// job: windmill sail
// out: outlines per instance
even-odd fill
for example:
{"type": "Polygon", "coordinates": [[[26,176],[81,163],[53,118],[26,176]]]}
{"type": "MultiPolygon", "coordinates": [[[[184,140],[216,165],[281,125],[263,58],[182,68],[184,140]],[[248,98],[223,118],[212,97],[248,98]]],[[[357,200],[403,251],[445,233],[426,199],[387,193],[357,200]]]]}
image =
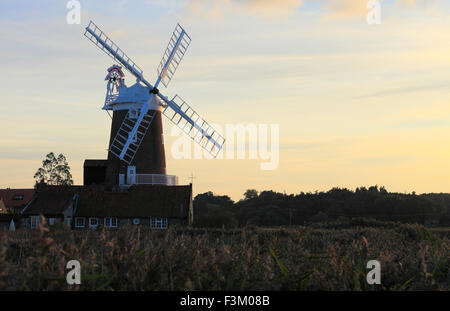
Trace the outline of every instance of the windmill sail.
{"type": "Polygon", "coordinates": [[[84,35],[115,61],[121,64],[131,73],[138,79],[143,81],[143,72],[122,50],[95,24],[91,21],[87,27],[84,35]]]}
{"type": "Polygon", "coordinates": [[[182,27],[178,23],[175,29],[163,56],[158,68],[158,81],[161,81],[166,88],[170,82],[187,50],[188,46],[190,45],[191,39],[182,27]]]}
{"type": "Polygon", "coordinates": [[[128,164],[130,164],[134,158],[157,112],[154,110],[149,110],[148,105],[144,105],[137,119],[132,117],[130,111],[128,112],[121,125],[110,147],[109,151],[128,164]],[[143,109],[147,106],[146,110],[143,109]]]}
{"type": "MultiPolygon", "coordinates": [[[[109,149],[112,153],[129,164],[131,163],[145,135],[148,130],[154,115],[153,111],[148,114],[150,106],[150,101],[153,97],[151,93],[149,102],[145,103],[141,108],[139,117],[135,121],[129,118],[129,113],[122,123],[121,127],[109,149]]],[[[146,84],[151,90],[154,87],[144,79],[142,69],[141,69],[94,23],[91,21],[85,31],[85,36],[89,39],[110,57],[122,65],[139,80],[146,84]]]]}
{"type": "Polygon", "coordinates": [[[177,95],[170,101],[156,89],[161,81],[167,88],[190,44],[191,39],[181,26],[177,24],[158,68],[158,78],[154,87],[144,78],[142,69],[132,60],[96,25],[91,21],[87,27],[84,35],[105,53],[125,68],[138,79],[137,83],[141,82],[147,87],[150,94],[149,101],[140,104],[139,115],[136,119],[128,112],[115,136],[109,150],[113,154],[128,164],[132,162],[146,134],[157,111],[152,104],[152,100],[156,100],[156,95],[166,103],[163,114],[212,155],[216,157],[226,140],[177,95]]]}
{"type": "Polygon", "coordinates": [[[202,118],[182,99],[177,94],[171,101],[167,101],[165,98],[161,98],[167,103],[167,107],[163,110],[163,114],[191,138],[206,150],[215,158],[222,148],[225,141],[222,135],[218,132],[202,118]]]}

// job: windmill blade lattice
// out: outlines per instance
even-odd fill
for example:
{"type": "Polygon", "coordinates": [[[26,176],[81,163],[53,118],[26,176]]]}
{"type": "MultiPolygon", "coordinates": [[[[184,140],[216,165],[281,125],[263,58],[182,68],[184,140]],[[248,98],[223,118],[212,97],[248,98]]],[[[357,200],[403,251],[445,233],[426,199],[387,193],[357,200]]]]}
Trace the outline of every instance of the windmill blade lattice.
{"type": "Polygon", "coordinates": [[[222,148],[225,141],[222,135],[218,132],[201,117],[180,97],[176,95],[163,111],[163,114],[176,125],[186,134],[212,155],[216,157],[222,148]]]}
{"type": "Polygon", "coordinates": [[[138,66],[101,30],[96,24],[91,21],[87,27],[84,35],[104,52],[114,60],[122,65],[139,80],[143,80],[143,73],[142,69],[138,66]]]}
{"type": "Polygon", "coordinates": [[[178,23],[175,29],[163,56],[160,63],[158,68],[158,72],[159,78],[165,87],[167,87],[176,71],[189,46],[191,42],[191,38],[189,36],[181,26],[178,23]]]}
{"type": "Polygon", "coordinates": [[[130,165],[134,158],[157,112],[153,110],[148,110],[144,113],[139,114],[143,115],[142,120],[138,123],[138,119],[132,118],[130,112],[128,112],[121,125],[109,149],[110,152],[130,165]],[[136,131],[132,130],[136,127],[136,131]]]}

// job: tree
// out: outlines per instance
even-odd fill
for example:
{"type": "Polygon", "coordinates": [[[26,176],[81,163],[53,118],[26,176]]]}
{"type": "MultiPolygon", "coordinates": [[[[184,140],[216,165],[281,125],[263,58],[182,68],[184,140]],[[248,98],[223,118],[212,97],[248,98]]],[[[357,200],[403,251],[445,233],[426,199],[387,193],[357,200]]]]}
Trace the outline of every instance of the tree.
{"type": "Polygon", "coordinates": [[[254,189],[248,189],[244,194],[244,196],[245,200],[249,200],[253,199],[258,198],[258,191],[254,189]]]}
{"type": "Polygon", "coordinates": [[[34,176],[36,180],[36,184],[59,185],[73,185],[72,176],[70,172],[70,168],[64,155],[60,153],[57,158],[54,153],[50,152],[42,162],[42,167],[38,169],[34,176]]]}

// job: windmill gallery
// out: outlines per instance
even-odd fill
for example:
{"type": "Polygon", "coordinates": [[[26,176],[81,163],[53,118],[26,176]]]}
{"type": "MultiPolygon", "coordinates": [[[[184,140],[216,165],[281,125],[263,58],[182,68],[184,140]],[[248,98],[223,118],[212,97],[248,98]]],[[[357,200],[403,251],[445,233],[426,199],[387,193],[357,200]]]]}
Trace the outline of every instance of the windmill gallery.
{"type": "Polygon", "coordinates": [[[95,228],[100,227],[115,228],[126,224],[151,226],[151,228],[164,229],[173,224],[191,224],[193,220],[192,185],[179,185],[177,176],[167,175],[162,125],[163,114],[215,158],[224,145],[225,139],[184,101],[177,95],[170,100],[157,89],[161,83],[167,87],[179,65],[192,39],[178,23],[171,37],[158,68],[158,75],[154,86],[144,78],[143,72],[104,32],[91,21],[83,34],[117,63],[109,68],[106,78],[107,84],[106,98],[102,109],[112,113],[112,119],[107,159],[89,159],[84,161],[84,186],[42,186],[21,212],[21,227],[38,229],[42,214],[50,224],[61,222],[75,228],[95,228]],[[130,86],[125,85],[123,67],[136,78],[136,83],[130,86]]]}

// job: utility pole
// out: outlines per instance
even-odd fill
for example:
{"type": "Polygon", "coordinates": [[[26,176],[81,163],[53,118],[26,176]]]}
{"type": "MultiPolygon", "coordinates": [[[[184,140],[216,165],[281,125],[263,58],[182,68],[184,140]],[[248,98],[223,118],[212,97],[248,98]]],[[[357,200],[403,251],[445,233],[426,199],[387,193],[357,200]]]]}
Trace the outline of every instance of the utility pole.
{"type": "Polygon", "coordinates": [[[193,173],[190,174],[192,175],[188,178],[191,179],[191,184],[193,184],[194,180],[195,178],[196,180],[196,178],[193,173]]]}

